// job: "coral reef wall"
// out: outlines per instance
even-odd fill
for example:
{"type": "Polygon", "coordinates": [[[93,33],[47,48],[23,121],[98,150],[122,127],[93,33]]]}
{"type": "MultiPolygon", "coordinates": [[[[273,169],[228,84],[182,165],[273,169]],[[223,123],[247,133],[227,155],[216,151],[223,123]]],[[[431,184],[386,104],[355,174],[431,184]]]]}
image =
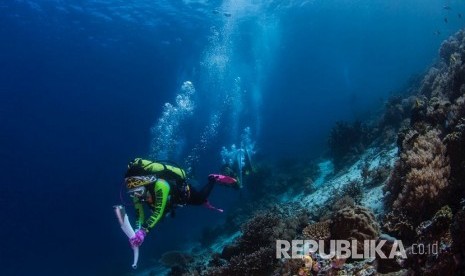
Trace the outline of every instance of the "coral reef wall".
{"type": "Polygon", "coordinates": [[[462,235],[457,235],[463,225],[465,187],[465,32],[461,30],[442,44],[439,52],[440,60],[425,76],[415,96],[411,97],[412,106],[409,118],[403,121],[397,139],[399,154],[396,164],[384,189],[385,194],[384,203],[387,212],[384,218],[382,230],[411,245],[418,243],[439,245],[439,250],[433,257],[412,253],[414,248],[408,247],[408,258],[404,265],[414,275],[463,275],[465,259],[462,235]]]}
{"type": "Polygon", "coordinates": [[[465,129],[465,63],[465,31],[459,31],[456,35],[443,42],[439,52],[441,59],[437,65],[430,70],[425,77],[414,100],[411,118],[405,121],[403,128],[398,135],[399,157],[386,188],[386,207],[394,211],[403,212],[416,223],[433,215],[443,204],[447,203],[457,206],[464,195],[465,171],[464,155],[465,145],[464,133],[465,129]]]}

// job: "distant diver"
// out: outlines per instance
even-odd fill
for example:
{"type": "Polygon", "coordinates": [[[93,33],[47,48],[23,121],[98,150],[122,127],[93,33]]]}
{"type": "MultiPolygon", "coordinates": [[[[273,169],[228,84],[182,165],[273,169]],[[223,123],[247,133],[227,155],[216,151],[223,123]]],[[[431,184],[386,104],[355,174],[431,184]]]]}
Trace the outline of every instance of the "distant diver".
{"type": "Polygon", "coordinates": [[[225,175],[233,178],[237,180],[237,188],[243,188],[243,178],[253,174],[255,170],[252,165],[251,159],[251,155],[250,151],[245,148],[241,148],[229,153],[234,155],[231,162],[224,163],[221,168],[221,173],[225,175]]]}
{"type": "Polygon", "coordinates": [[[461,18],[462,18],[462,14],[460,13],[458,13],[458,17],[461,18]]]}
{"type": "Polygon", "coordinates": [[[445,24],[446,23],[448,23],[448,18],[446,16],[444,19],[445,24]]]}
{"type": "MultiPolygon", "coordinates": [[[[231,13],[227,12],[222,12],[222,14],[226,17],[231,17],[232,15],[231,13]]],[[[215,14],[219,14],[220,12],[220,11],[216,9],[211,11],[213,12],[211,13],[215,14]]]]}
{"type": "Polygon", "coordinates": [[[231,187],[237,187],[237,180],[231,177],[217,174],[210,174],[208,177],[208,183],[198,191],[187,182],[187,178],[184,170],[174,165],[171,165],[166,162],[156,162],[137,158],[129,163],[125,176],[125,182],[129,195],[132,197],[137,218],[135,235],[129,239],[130,244],[132,248],[139,247],[143,242],[148,232],[169,212],[173,217],[176,206],[195,205],[203,205],[208,208],[221,212],[224,211],[211,205],[208,200],[208,197],[213,188],[215,183],[231,187]],[[145,220],[144,208],[143,203],[147,205],[151,211],[149,218],[145,220]]]}

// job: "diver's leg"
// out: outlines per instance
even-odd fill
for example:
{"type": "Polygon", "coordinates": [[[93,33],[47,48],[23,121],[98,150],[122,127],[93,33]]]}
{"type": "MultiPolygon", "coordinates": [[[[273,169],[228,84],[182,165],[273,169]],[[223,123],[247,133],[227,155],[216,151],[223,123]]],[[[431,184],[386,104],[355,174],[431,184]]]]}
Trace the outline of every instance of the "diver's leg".
{"type": "Polygon", "coordinates": [[[207,200],[214,186],[215,182],[215,180],[209,178],[209,182],[199,191],[195,189],[195,188],[191,186],[190,189],[190,196],[188,202],[188,204],[196,205],[200,205],[205,203],[207,200]]]}

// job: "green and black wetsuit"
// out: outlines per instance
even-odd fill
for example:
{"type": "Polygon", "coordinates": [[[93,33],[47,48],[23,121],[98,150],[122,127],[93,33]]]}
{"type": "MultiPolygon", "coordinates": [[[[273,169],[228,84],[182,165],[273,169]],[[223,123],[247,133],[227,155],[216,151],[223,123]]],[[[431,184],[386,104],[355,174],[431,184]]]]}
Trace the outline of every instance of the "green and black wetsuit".
{"type": "Polygon", "coordinates": [[[126,176],[126,179],[136,176],[156,176],[156,180],[146,186],[148,190],[147,198],[143,201],[137,197],[133,198],[137,217],[136,226],[144,229],[148,232],[162,219],[167,212],[179,205],[191,204],[192,205],[200,205],[206,203],[209,195],[214,185],[215,181],[211,179],[199,192],[187,183],[185,171],[178,167],[158,162],[154,162],[138,158],[130,163],[126,176]],[[147,203],[152,212],[149,218],[145,221],[145,216],[143,202],[147,203]]]}

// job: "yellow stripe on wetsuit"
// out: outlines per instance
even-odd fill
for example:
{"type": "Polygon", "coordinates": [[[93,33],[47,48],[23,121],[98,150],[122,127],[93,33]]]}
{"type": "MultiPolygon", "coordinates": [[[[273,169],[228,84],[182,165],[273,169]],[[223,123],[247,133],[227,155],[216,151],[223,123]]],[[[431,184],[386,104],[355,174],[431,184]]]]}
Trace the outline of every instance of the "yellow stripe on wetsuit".
{"type": "Polygon", "coordinates": [[[154,204],[152,213],[150,217],[144,223],[144,212],[142,204],[139,199],[135,199],[134,204],[135,202],[136,213],[138,218],[136,224],[140,229],[140,227],[144,228],[147,232],[153,228],[160,220],[164,215],[169,193],[170,191],[170,186],[168,182],[164,180],[160,179],[154,183],[154,190],[156,198],[154,200],[154,204]]]}

